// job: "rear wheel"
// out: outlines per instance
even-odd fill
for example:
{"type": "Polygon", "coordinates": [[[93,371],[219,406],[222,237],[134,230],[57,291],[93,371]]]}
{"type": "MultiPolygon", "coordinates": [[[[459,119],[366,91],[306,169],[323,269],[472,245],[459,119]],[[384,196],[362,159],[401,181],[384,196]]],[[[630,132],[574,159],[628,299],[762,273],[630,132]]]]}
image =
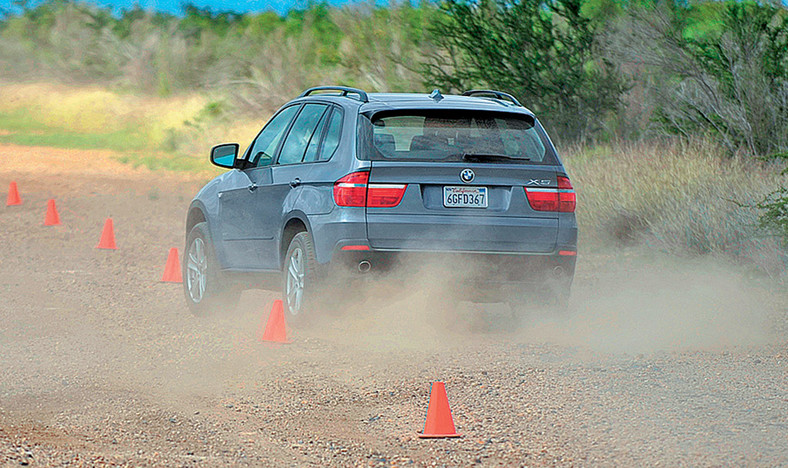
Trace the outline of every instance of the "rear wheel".
{"type": "Polygon", "coordinates": [[[300,232],[293,237],[287,251],[283,267],[283,286],[284,308],[289,322],[304,323],[307,315],[314,311],[315,302],[318,286],[318,269],[313,242],[308,232],[300,232]]]}
{"type": "Polygon", "coordinates": [[[201,316],[210,314],[218,310],[231,310],[235,308],[240,297],[240,290],[224,277],[219,268],[207,223],[203,222],[194,226],[187,236],[186,248],[183,255],[182,270],[184,292],[187,303],[193,314],[201,316]]]}

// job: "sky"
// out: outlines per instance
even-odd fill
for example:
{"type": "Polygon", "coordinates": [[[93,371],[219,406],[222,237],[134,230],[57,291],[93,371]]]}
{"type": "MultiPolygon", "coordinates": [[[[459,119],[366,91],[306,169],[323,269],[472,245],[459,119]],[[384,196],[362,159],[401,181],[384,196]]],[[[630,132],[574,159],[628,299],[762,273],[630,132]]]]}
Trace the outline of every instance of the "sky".
{"type": "MultiPolygon", "coordinates": [[[[132,8],[135,3],[147,10],[156,10],[178,15],[182,12],[181,6],[185,3],[190,3],[200,7],[209,7],[213,11],[255,12],[268,11],[272,10],[282,14],[294,8],[300,8],[306,6],[309,0],[242,0],[238,1],[224,0],[140,0],[136,1],[130,0],[89,0],[83,2],[94,4],[103,7],[111,7],[116,11],[132,8]]],[[[14,0],[0,0],[0,10],[9,11],[13,13],[17,13],[21,10],[13,5],[14,0]]],[[[343,5],[357,0],[327,0],[331,5],[343,5]]],[[[44,0],[30,0],[27,5],[34,6],[40,4],[44,0]]]]}
{"type": "MultiPolygon", "coordinates": [[[[85,3],[91,3],[103,7],[111,7],[116,11],[133,8],[134,4],[138,4],[146,10],[157,10],[176,15],[183,13],[181,6],[185,3],[190,3],[202,8],[208,7],[213,11],[232,11],[241,13],[248,12],[275,11],[280,14],[284,14],[294,8],[304,8],[310,0],[241,0],[237,1],[227,0],[101,0],[78,0],[85,3]]],[[[13,5],[14,0],[0,0],[0,18],[4,10],[13,13],[19,13],[21,10],[13,5]]],[[[373,1],[378,4],[388,4],[388,0],[327,0],[330,5],[342,5],[357,2],[373,1]]],[[[45,0],[28,0],[28,5],[33,6],[40,4],[45,0]]],[[[782,0],[783,5],[788,5],[788,0],[782,0]]]]}

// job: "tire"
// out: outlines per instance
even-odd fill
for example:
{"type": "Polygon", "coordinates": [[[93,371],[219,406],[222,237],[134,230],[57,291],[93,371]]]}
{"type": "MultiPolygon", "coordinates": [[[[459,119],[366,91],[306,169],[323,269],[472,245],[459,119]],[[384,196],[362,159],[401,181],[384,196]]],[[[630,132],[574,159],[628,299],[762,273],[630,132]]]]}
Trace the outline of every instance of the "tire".
{"type": "Polygon", "coordinates": [[[182,273],[185,298],[191,312],[197,316],[206,316],[221,310],[228,311],[234,310],[239,300],[241,291],[226,278],[224,274],[220,271],[210,233],[206,221],[194,226],[187,236],[186,248],[184,250],[182,262],[182,273]]]}
{"type": "Polygon", "coordinates": [[[315,254],[314,244],[308,232],[299,232],[292,239],[285,255],[282,271],[282,286],[284,309],[288,322],[304,325],[310,314],[314,312],[320,284],[318,270],[318,265],[315,254]]]}

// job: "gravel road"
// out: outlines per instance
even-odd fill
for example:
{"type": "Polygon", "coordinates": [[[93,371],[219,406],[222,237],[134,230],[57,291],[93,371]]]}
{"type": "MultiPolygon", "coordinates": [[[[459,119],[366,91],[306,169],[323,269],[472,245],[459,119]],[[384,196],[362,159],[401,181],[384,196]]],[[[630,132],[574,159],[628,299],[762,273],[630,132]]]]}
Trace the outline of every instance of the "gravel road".
{"type": "Polygon", "coordinates": [[[276,348],[256,342],[256,335],[276,295],[259,291],[246,291],[238,308],[197,319],[187,311],[180,285],[159,283],[169,247],[182,248],[186,206],[206,178],[137,170],[112,161],[112,153],[0,146],[0,190],[17,180],[25,204],[0,209],[0,466],[73,466],[362,465],[367,466],[572,465],[788,465],[788,315],[784,293],[740,267],[717,260],[677,260],[635,250],[581,254],[569,317],[556,318],[539,309],[515,324],[504,305],[460,303],[453,311],[440,306],[443,296],[425,278],[415,278],[400,289],[372,284],[373,296],[342,311],[332,310],[310,327],[289,330],[294,343],[276,348]],[[444,380],[460,439],[422,440],[416,435],[423,427],[431,381],[444,380]],[[113,217],[118,251],[95,250],[105,218],[113,217]],[[48,198],[56,198],[63,226],[43,227],[44,210],[48,198]]]}

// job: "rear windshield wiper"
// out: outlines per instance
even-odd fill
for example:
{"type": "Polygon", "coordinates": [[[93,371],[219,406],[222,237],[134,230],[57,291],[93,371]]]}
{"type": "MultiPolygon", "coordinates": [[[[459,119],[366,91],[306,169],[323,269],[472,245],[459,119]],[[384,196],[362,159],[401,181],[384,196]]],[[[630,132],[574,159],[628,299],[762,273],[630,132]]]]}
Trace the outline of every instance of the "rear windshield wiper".
{"type": "Polygon", "coordinates": [[[522,157],[514,157],[506,155],[501,154],[487,153],[462,153],[462,159],[467,160],[475,160],[479,161],[484,160],[503,160],[526,161],[530,161],[530,158],[522,157]]]}

